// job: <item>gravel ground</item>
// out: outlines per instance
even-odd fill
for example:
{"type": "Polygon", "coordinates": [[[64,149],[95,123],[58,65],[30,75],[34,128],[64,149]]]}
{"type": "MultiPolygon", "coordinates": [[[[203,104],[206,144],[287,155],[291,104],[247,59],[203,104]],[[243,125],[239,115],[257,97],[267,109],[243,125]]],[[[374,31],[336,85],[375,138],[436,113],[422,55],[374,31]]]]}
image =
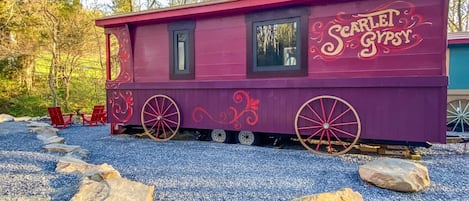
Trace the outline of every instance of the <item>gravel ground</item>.
{"type": "MultiPolygon", "coordinates": [[[[155,186],[154,200],[290,200],[296,197],[349,187],[361,193],[366,201],[394,200],[398,201],[415,200],[442,200],[469,201],[469,153],[463,154],[463,144],[435,145],[430,149],[421,148],[422,159],[421,163],[428,167],[432,182],[430,187],[420,193],[400,193],[375,187],[362,181],[358,174],[358,167],[368,161],[375,159],[380,156],[373,156],[349,154],[339,157],[321,157],[304,150],[292,149],[276,149],[265,147],[195,141],[172,141],[160,143],[144,138],[136,138],[125,135],[109,136],[109,126],[87,127],[76,125],[60,131],[59,135],[65,137],[67,144],[78,145],[90,151],[90,155],[86,162],[94,164],[108,163],[120,172],[122,176],[132,180],[155,186]]],[[[55,173],[55,161],[62,155],[46,153],[41,149],[41,141],[37,140],[33,134],[27,132],[26,123],[5,122],[0,124],[0,200],[68,200],[75,193],[79,180],[76,175],[72,175],[55,173]]]]}

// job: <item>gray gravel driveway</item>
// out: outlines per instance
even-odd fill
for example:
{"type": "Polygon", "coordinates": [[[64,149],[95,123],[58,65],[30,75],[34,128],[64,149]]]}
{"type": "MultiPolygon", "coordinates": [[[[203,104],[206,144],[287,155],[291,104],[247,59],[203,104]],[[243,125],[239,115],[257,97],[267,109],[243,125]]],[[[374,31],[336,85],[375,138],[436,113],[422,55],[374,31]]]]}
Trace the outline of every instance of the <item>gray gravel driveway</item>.
{"type": "MultiPolygon", "coordinates": [[[[349,187],[363,195],[364,199],[370,201],[397,200],[401,201],[442,200],[469,201],[469,153],[462,154],[463,148],[462,144],[436,145],[428,149],[420,149],[422,156],[422,164],[428,167],[432,183],[430,187],[420,193],[400,193],[375,187],[362,181],[358,174],[358,166],[380,156],[373,156],[349,154],[339,157],[320,157],[305,150],[291,149],[278,149],[256,146],[246,146],[235,144],[223,144],[201,141],[182,141],[156,142],[146,138],[136,138],[124,135],[109,136],[109,126],[85,127],[75,125],[59,132],[59,136],[65,137],[67,144],[79,145],[91,153],[86,162],[94,164],[108,163],[120,172],[123,177],[155,186],[154,200],[290,200],[296,197],[349,187]]],[[[73,175],[54,173],[55,162],[60,155],[47,153],[40,149],[41,143],[32,133],[28,133],[25,123],[7,122],[0,124],[0,200],[14,200],[19,197],[19,200],[67,200],[73,195],[80,180],[73,175]]]]}

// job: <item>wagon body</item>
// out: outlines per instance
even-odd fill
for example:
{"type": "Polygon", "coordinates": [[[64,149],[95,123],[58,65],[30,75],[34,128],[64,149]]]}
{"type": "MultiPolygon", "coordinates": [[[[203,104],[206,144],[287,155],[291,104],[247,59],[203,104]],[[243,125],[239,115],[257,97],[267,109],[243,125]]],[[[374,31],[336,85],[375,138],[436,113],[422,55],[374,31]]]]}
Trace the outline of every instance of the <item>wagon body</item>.
{"type": "MultiPolygon", "coordinates": [[[[143,116],[141,112],[148,98],[156,94],[164,94],[176,102],[180,112],[180,127],[203,129],[246,130],[256,132],[287,134],[295,134],[295,123],[299,116],[302,105],[313,97],[324,95],[338,97],[348,102],[357,111],[361,124],[361,139],[384,140],[406,142],[445,142],[446,118],[447,80],[445,64],[447,0],[433,1],[420,0],[410,1],[374,1],[270,0],[240,0],[211,3],[97,19],[96,24],[105,28],[108,43],[108,73],[110,68],[109,35],[115,35],[119,42],[120,75],[106,83],[108,116],[108,122],[129,125],[141,125],[143,116]],[[256,29],[269,23],[292,23],[296,31],[296,47],[279,47],[284,63],[288,51],[296,51],[296,62],[290,70],[285,62],[282,68],[260,68],[262,58],[256,55],[256,29]],[[187,33],[188,39],[185,64],[187,68],[181,75],[176,74],[179,43],[174,42],[179,33],[187,33]]],[[[335,108],[335,104],[322,107],[335,108]]]]}

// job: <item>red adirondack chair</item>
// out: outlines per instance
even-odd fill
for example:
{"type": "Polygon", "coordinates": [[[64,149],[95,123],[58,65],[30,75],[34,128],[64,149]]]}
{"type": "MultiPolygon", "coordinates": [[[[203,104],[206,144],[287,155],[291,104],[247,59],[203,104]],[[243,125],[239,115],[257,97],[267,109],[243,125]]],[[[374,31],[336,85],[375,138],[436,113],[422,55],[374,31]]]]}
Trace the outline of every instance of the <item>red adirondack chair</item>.
{"type": "Polygon", "coordinates": [[[91,116],[83,114],[80,114],[82,118],[82,123],[84,126],[86,122],[87,123],[91,126],[96,125],[98,125],[98,123],[105,125],[106,117],[105,108],[104,110],[104,105],[97,105],[95,106],[94,107],[91,116]]]}
{"type": "Polygon", "coordinates": [[[67,127],[67,125],[72,125],[72,119],[73,113],[62,114],[61,109],[60,107],[50,107],[49,106],[48,111],[51,121],[52,126],[56,127],[57,128],[62,128],[62,129],[67,127]]]}

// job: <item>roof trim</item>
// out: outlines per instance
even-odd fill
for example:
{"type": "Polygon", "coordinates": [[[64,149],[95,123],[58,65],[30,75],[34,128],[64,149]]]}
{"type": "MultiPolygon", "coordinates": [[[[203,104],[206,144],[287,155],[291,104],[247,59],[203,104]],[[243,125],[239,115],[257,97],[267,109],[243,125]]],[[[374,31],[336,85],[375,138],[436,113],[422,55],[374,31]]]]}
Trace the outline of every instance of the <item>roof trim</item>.
{"type": "Polygon", "coordinates": [[[151,22],[162,22],[180,19],[189,19],[217,14],[224,14],[239,13],[275,7],[293,5],[301,5],[306,3],[317,2],[322,0],[216,0],[214,1],[205,3],[182,6],[170,8],[150,10],[146,11],[106,17],[98,19],[95,22],[97,26],[104,27],[110,27],[125,24],[129,24],[151,22]]]}
{"type": "Polygon", "coordinates": [[[451,32],[453,33],[448,33],[447,37],[449,46],[450,45],[459,44],[469,44],[469,32],[451,32]]]}

